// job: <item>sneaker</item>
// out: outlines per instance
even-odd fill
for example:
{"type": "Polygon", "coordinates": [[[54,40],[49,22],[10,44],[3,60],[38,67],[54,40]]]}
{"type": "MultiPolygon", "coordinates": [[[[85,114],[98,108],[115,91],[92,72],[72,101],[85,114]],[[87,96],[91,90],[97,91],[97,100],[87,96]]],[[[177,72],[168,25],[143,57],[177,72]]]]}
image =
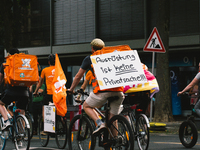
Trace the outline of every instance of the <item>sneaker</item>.
{"type": "Polygon", "coordinates": [[[48,135],[48,133],[44,131],[41,131],[40,134],[44,136],[48,135]]]}
{"type": "Polygon", "coordinates": [[[94,130],[96,131],[93,131],[93,134],[94,136],[98,136],[101,132],[105,131],[106,129],[105,123],[103,123],[94,130]]]}
{"type": "Polygon", "coordinates": [[[4,121],[2,128],[2,130],[9,129],[7,128],[12,126],[12,125],[9,120],[7,122],[6,120],[6,124],[4,121]]]}

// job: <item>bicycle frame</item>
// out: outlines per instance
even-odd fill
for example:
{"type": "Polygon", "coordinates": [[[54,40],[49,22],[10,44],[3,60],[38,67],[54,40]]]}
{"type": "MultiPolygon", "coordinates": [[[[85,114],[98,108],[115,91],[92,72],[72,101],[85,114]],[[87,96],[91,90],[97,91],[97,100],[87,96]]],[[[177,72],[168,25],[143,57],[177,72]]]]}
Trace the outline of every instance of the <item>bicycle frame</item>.
{"type": "MultiPolygon", "coordinates": [[[[136,124],[137,120],[137,116],[138,117],[133,110],[136,110],[134,109],[129,108],[127,112],[131,123],[131,125],[135,133],[136,128],[135,130],[134,121],[136,124]]],[[[146,115],[141,113],[141,114],[138,115],[142,115],[147,123],[147,127],[150,128],[150,124],[148,119],[146,115]]]]}
{"type": "MultiPolygon", "coordinates": [[[[107,98],[106,108],[103,112],[98,108],[93,108],[93,111],[98,114],[99,118],[101,118],[105,124],[105,125],[107,129],[106,131],[104,128],[102,132],[97,134],[97,136],[92,134],[96,126],[96,123],[85,113],[84,109],[81,110],[81,114],[78,115],[74,117],[70,123],[69,127],[70,127],[69,147],[70,149],[74,149],[73,145],[71,144],[75,142],[77,145],[76,149],[85,149],[85,148],[89,149],[92,148],[93,150],[96,144],[96,139],[98,136],[99,140],[99,147],[102,147],[106,149],[115,148],[120,148],[124,147],[133,149],[134,145],[134,135],[128,121],[127,120],[124,116],[120,115],[116,115],[110,116],[110,103],[111,103],[119,98],[118,96],[112,96],[107,98]],[[86,141],[86,143],[83,142],[86,141]]],[[[79,91],[72,93],[77,96],[79,92],[82,96],[86,95],[88,96],[90,95],[86,92],[79,91]]],[[[86,101],[84,100],[79,100],[79,98],[74,100],[81,105],[86,101]]]]}

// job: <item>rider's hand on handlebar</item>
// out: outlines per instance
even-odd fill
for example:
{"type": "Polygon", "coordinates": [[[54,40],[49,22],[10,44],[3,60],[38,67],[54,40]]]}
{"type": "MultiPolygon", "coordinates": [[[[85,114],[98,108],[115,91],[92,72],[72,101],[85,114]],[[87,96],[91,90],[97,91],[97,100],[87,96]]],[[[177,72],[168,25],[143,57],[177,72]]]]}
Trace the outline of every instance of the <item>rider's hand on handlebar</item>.
{"type": "Polygon", "coordinates": [[[178,91],[177,96],[180,96],[182,94],[182,90],[181,92],[179,92],[178,91]]]}
{"type": "Polygon", "coordinates": [[[36,97],[40,94],[38,92],[34,92],[33,95],[35,97],[36,97]]]}
{"type": "Polygon", "coordinates": [[[69,89],[67,89],[67,93],[70,95],[74,93],[75,92],[69,89]]]}

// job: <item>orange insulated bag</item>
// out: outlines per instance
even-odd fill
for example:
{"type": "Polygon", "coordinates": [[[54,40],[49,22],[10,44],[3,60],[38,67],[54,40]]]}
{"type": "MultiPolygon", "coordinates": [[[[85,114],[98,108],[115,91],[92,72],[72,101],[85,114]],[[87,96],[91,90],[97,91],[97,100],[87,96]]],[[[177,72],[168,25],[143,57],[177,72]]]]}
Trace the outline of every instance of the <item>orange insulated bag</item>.
{"type": "Polygon", "coordinates": [[[37,62],[37,56],[33,55],[26,54],[20,53],[21,54],[16,54],[8,56],[6,59],[6,63],[4,63],[4,75],[5,83],[14,86],[29,86],[36,83],[39,79],[38,69],[37,62]]]}

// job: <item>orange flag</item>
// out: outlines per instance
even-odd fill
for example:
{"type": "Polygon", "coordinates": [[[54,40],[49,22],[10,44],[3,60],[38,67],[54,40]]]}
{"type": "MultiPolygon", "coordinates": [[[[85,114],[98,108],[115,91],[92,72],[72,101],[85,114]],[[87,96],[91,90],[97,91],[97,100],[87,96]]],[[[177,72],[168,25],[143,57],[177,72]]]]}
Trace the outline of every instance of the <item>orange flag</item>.
{"type": "Polygon", "coordinates": [[[53,99],[54,105],[56,106],[57,114],[57,115],[64,116],[65,116],[65,115],[67,111],[66,98],[67,94],[66,93],[66,89],[65,85],[67,81],[64,73],[62,69],[58,55],[56,53],[55,62],[55,75],[52,83],[53,99]]]}

